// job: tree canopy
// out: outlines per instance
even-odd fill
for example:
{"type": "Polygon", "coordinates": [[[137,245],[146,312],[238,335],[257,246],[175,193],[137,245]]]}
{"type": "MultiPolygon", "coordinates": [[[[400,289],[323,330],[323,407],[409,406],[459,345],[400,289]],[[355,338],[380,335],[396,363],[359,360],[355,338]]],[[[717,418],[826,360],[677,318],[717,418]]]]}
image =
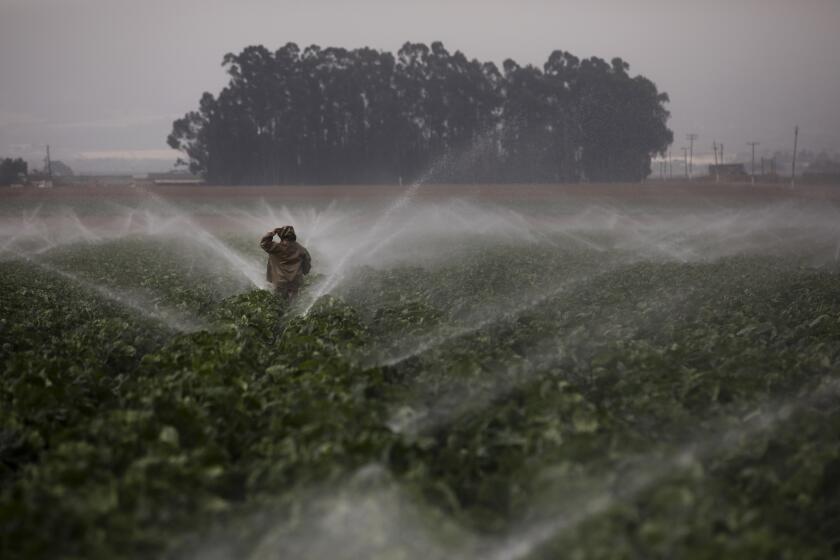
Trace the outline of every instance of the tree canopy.
{"type": "Polygon", "coordinates": [[[4,186],[16,183],[28,174],[28,166],[27,162],[19,158],[15,159],[5,158],[0,163],[0,185],[4,186]]]}
{"type": "Polygon", "coordinates": [[[249,46],[238,54],[227,54],[222,62],[231,80],[219,94],[203,93],[197,109],[174,121],[168,144],[186,155],[182,162],[210,183],[237,184],[394,183],[421,179],[436,182],[511,182],[638,181],[649,175],[651,156],[664,153],[674,136],[667,126],[669,97],[643,76],[630,76],[628,64],[618,57],[609,62],[595,57],[581,60],[566,51],[553,51],[542,68],[506,60],[501,70],[495,64],[467,58],[461,51],[450,53],[440,41],[431,44],[407,43],[395,54],[366,48],[351,50],[313,45],[302,50],[292,42],[273,52],[262,46],[249,46]]]}

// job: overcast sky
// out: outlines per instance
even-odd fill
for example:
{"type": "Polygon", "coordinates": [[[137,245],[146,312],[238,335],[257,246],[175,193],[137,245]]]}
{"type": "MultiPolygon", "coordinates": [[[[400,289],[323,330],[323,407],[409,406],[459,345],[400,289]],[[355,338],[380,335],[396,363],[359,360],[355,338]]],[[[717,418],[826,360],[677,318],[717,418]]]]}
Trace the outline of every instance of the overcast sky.
{"type": "Polygon", "coordinates": [[[762,141],[761,150],[792,149],[793,126],[801,126],[800,147],[840,152],[840,0],[554,0],[448,0],[403,1],[399,0],[0,0],[0,156],[23,156],[34,161],[45,143],[51,144],[57,157],[84,169],[88,162],[107,157],[154,159],[165,168],[174,159],[164,143],[173,119],[196,107],[202,91],[218,92],[227,80],[220,65],[223,54],[257,43],[274,49],[288,42],[352,48],[367,46],[396,52],[402,43],[442,41],[450,51],[461,50],[469,57],[498,62],[510,57],[521,63],[542,64],[553,49],[563,49],[580,57],[625,58],[634,73],[644,74],[670,95],[676,155],[688,132],[699,133],[696,154],[711,153],[711,141],[723,141],[728,155],[746,151],[748,140],[762,141]]]}

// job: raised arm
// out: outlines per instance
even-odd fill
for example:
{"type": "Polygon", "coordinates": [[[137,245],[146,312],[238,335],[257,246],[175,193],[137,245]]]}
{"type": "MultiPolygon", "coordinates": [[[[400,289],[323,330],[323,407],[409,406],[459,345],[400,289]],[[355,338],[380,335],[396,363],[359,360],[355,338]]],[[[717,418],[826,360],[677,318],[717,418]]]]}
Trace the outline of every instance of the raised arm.
{"type": "Polygon", "coordinates": [[[265,252],[269,253],[273,252],[277,244],[273,242],[273,238],[275,234],[274,229],[263,236],[260,241],[260,246],[265,252]]]}

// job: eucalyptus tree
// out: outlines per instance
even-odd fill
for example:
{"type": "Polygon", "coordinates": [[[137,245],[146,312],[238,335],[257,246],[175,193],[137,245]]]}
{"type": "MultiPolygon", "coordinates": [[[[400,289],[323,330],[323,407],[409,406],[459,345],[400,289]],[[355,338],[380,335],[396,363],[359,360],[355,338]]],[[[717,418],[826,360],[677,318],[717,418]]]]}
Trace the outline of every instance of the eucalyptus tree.
{"type": "Polygon", "coordinates": [[[422,178],[433,181],[469,181],[546,182],[639,180],[649,173],[651,156],[664,151],[673,138],[668,127],[667,96],[645,77],[630,77],[628,64],[618,58],[609,63],[595,57],[583,60],[563,51],[553,51],[542,68],[505,61],[502,72],[493,64],[468,59],[461,51],[449,52],[440,41],[431,44],[405,43],[395,55],[367,48],[351,50],[313,45],[302,50],[292,42],[273,52],[261,46],[248,46],[238,54],[228,53],[222,62],[230,80],[217,96],[205,92],[197,109],[174,121],[168,144],[186,155],[184,163],[212,183],[394,183],[422,178]]]}
{"type": "Polygon", "coordinates": [[[669,114],[663,105],[669,100],[667,94],[659,93],[653,83],[642,77],[631,78],[627,72],[629,65],[619,58],[612,59],[611,64],[594,57],[580,62],[574,95],[578,99],[579,109],[578,116],[582,132],[581,155],[582,172],[591,181],[638,181],[650,174],[651,155],[664,153],[673,140],[673,135],[666,125],[669,114]]]}
{"type": "Polygon", "coordinates": [[[553,152],[554,136],[557,132],[552,125],[555,118],[556,107],[552,106],[553,93],[552,84],[540,69],[530,65],[521,67],[510,59],[504,62],[505,78],[505,101],[502,116],[502,143],[509,171],[508,180],[515,182],[552,182],[557,180],[556,166],[557,154],[553,152]]]}
{"type": "Polygon", "coordinates": [[[551,142],[549,146],[549,157],[558,182],[574,182],[580,180],[582,173],[579,160],[582,149],[582,123],[579,117],[581,111],[579,97],[575,94],[579,72],[580,60],[570,53],[559,50],[554,50],[542,68],[550,90],[548,102],[548,117],[551,134],[551,142]]]}

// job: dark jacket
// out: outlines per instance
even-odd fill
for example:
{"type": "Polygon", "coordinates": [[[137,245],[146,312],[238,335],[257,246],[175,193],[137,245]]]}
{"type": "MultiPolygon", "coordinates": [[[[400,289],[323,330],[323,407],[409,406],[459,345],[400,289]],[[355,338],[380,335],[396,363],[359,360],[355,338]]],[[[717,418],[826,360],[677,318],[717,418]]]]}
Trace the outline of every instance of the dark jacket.
{"type": "Polygon", "coordinates": [[[273,242],[274,233],[273,231],[266,234],[260,241],[260,247],[269,254],[266,277],[267,281],[275,285],[286,283],[296,283],[301,281],[303,275],[308,274],[311,268],[311,258],[307,250],[296,241],[284,240],[273,242]]]}

